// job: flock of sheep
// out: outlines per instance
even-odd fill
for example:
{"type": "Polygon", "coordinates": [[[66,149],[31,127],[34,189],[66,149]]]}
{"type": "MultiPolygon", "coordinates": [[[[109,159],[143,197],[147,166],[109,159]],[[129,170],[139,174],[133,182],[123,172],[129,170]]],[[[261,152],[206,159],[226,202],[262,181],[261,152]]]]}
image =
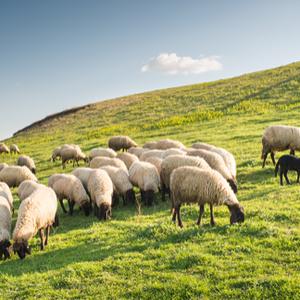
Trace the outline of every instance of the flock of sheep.
{"type": "MultiPolygon", "coordinates": [[[[197,203],[199,207],[199,216],[196,224],[200,225],[204,210],[204,205],[208,204],[210,208],[210,225],[215,225],[213,209],[215,205],[226,205],[230,213],[230,224],[244,222],[244,210],[238,201],[236,195],[238,189],[237,184],[236,162],[234,156],[225,149],[204,143],[195,143],[189,148],[185,147],[181,142],[169,139],[147,142],[140,148],[129,136],[114,136],[108,140],[108,148],[97,148],[91,150],[89,156],[85,155],[77,145],[64,145],[53,150],[51,158],[53,162],[59,158],[64,169],[68,161],[78,165],[71,174],[55,174],[49,177],[47,186],[39,183],[35,175],[36,169],[34,162],[30,157],[22,155],[18,158],[16,166],[10,166],[4,163],[0,164],[0,258],[9,258],[12,249],[22,259],[30,253],[29,240],[39,233],[42,250],[47,245],[50,228],[59,224],[57,213],[57,201],[58,199],[64,213],[68,213],[63,201],[68,200],[68,211],[72,216],[75,204],[88,216],[93,208],[95,216],[102,220],[106,220],[112,217],[112,210],[122,197],[124,205],[138,203],[135,193],[136,188],[140,189],[141,203],[148,206],[152,205],[158,192],[161,191],[163,202],[168,193],[172,207],[172,220],[182,227],[180,208],[183,203],[197,203]],[[13,246],[10,241],[11,222],[13,211],[13,199],[10,188],[18,186],[18,196],[21,202],[18,212],[18,218],[12,236],[13,246]],[[79,167],[80,159],[87,163],[88,167],[79,167]]],[[[265,130],[262,140],[263,148],[262,152],[263,166],[269,152],[274,163],[274,152],[290,149],[293,154],[295,150],[300,150],[300,128],[285,126],[270,126],[265,130]]],[[[9,148],[5,144],[0,144],[0,153],[21,153],[15,144],[9,148]]]]}

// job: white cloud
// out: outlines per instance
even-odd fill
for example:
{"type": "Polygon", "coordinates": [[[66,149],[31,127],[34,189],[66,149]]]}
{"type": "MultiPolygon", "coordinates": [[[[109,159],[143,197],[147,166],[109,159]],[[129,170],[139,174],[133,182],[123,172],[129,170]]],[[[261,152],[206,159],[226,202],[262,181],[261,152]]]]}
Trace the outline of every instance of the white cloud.
{"type": "Polygon", "coordinates": [[[141,70],[143,72],[155,71],[173,75],[178,74],[182,74],[186,75],[191,74],[197,74],[212,71],[218,70],[222,69],[222,65],[219,60],[219,57],[213,56],[200,58],[198,59],[194,59],[188,56],[184,56],[180,57],[175,53],[161,53],[156,57],[152,58],[149,62],[142,67],[141,70]]]}

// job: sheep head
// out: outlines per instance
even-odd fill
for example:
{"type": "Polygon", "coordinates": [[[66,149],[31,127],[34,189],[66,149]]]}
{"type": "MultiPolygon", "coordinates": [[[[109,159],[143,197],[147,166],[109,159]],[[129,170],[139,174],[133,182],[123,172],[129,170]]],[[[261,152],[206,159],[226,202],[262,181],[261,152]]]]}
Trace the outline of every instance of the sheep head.
{"type": "Polygon", "coordinates": [[[228,206],[229,209],[231,214],[230,219],[230,224],[240,223],[244,222],[244,217],[245,219],[244,212],[244,208],[238,203],[228,206]]]}
{"type": "Polygon", "coordinates": [[[31,255],[31,249],[28,245],[28,241],[24,241],[20,242],[15,242],[13,245],[13,249],[14,253],[17,253],[20,259],[24,259],[26,255],[27,254],[31,255]]]}
{"type": "Polygon", "coordinates": [[[0,258],[1,260],[3,256],[4,257],[4,261],[5,260],[9,258],[10,258],[11,248],[11,244],[9,240],[5,240],[0,242],[0,258]]]}

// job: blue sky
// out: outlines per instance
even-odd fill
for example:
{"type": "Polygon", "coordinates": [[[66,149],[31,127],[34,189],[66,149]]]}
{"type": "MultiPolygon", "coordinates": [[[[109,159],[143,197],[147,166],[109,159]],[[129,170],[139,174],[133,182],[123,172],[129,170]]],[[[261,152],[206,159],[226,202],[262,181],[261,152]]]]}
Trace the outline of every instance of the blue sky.
{"type": "Polygon", "coordinates": [[[28,1],[0,0],[0,100],[1,116],[0,139],[7,137],[17,130],[49,114],[68,108],[110,98],[155,89],[214,80],[233,76],[248,72],[274,67],[300,60],[299,17],[300,1],[229,1],[146,1],[142,0],[82,1],[70,0],[28,1]]]}

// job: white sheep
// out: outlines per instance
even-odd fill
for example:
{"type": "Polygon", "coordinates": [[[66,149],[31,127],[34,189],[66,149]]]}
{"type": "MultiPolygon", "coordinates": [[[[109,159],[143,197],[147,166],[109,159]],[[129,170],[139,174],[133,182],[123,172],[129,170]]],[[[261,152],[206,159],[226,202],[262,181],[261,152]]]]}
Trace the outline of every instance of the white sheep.
{"type": "Polygon", "coordinates": [[[10,258],[10,245],[11,247],[10,238],[11,225],[12,217],[12,211],[11,206],[9,202],[6,197],[2,196],[0,191],[0,258],[1,260],[4,256],[4,260],[8,258],[10,258]]]}
{"type": "Polygon", "coordinates": [[[156,149],[166,150],[172,148],[176,148],[185,149],[185,147],[180,141],[169,139],[165,139],[158,141],[156,144],[156,149]]]}
{"type": "Polygon", "coordinates": [[[76,176],[68,174],[55,174],[50,176],[48,180],[48,186],[52,188],[55,192],[63,210],[65,213],[67,212],[64,206],[63,200],[65,199],[68,200],[69,208],[69,215],[73,215],[74,204],[77,204],[84,212],[87,217],[90,211],[90,199],[84,187],[81,182],[76,176]]]}
{"type": "Polygon", "coordinates": [[[197,149],[193,150],[188,150],[187,155],[192,156],[197,156],[203,158],[208,163],[211,168],[219,172],[228,182],[235,193],[237,193],[237,183],[235,178],[234,178],[229,170],[226,165],[222,157],[217,153],[202,149],[197,149]]]}
{"type": "Polygon", "coordinates": [[[161,165],[163,160],[161,158],[153,156],[151,156],[147,158],[146,159],[145,161],[154,165],[156,168],[157,170],[159,175],[161,172],[161,165]]]}
{"type": "Polygon", "coordinates": [[[19,208],[17,221],[15,227],[13,234],[13,249],[16,254],[16,251],[22,260],[26,255],[31,253],[30,247],[28,245],[28,241],[32,238],[39,232],[41,242],[40,247],[42,251],[48,242],[48,238],[51,226],[58,226],[57,207],[57,198],[55,192],[51,188],[43,187],[36,190],[27,198],[22,201],[19,208]],[[46,239],[44,236],[44,230],[46,230],[46,239]]]}
{"type": "Polygon", "coordinates": [[[178,155],[172,155],[167,157],[162,161],[161,168],[160,177],[161,175],[162,197],[163,202],[165,199],[165,193],[169,193],[170,196],[170,178],[172,171],[179,167],[184,166],[192,166],[197,167],[203,169],[210,169],[209,165],[203,158],[197,157],[178,155]]]}
{"type": "Polygon", "coordinates": [[[169,156],[174,155],[185,155],[186,153],[186,151],[182,149],[176,148],[172,148],[165,150],[163,153],[162,159],[163,159],[169,156]]]}
{"type": "Polygon", "coordinates": [[[107,172],[111,179],[114,187],[114,197],[112,197],[116,200],[113,202],[118,202],[118,197],[122,195],[123,200],[123,204],[125,205],[129,203],[134,204],[135,202],[135,194],[133,189],[133,185],[131,183],[129,179],[128,173],[126,173],[123,169],[112,166],[105,166],[100,168],[101,169],[107,172]]]}
{"type": "Polygon", "coordinates": [[[107,148],[103,148],[99,147],[101,148],[96,148],[92,149],[89,155],[89,159],[91,160],[96,157],[108,157],[113,158],[117,156],[117,154],[113,149],[107,148]]]}
{"type": "Polygon", "coordinates": [[[209,204],[210,206],[211,225],[214,226],[215,224],[212,206],[226,204],[231,214],[230,223],[233,224],[238,222],[240,223],[244,221],[244,209],[239,203],[228,183],[220,173],[214,170],[205,170],[195,167],[186,166],[184,167],[180,167],[174,170],[171,175],[170,185],[171,191],[171,196],[173,207],[173,222],[175,222],[177,217],[179,227],[183,227],[180,215],[180,208],[182,203],[198,203],[200,208],[197,224],[200,225],[202,216],[204,212],[204,204],[209,204]]]}
{"type": "Polygon", "coordinates": [[[7,154],[11,152],[10,151],[6,144],[2,143],[0,143],[0,155],[3,153],[7,154]]]}
{"type": "Polygon", "coordinates": [[[16,154],[20,154],[20,152],[19,148],[16,144],[12,144],[11,146],[10,144],[10,153],[13,154],[13,153],[16,154]]]}
{"type": "Polygon", "coordinates": [[[82,168],[77,168],[74,170],[73,170],[71,174],[75,176],[79,179],[86,190],[88,194],[88,181],[90,174],[95,170],[91,168],[80,167],[82,168]]]}
{"type": "Polygon", "coordinates": [[[60,154],[62,147],[63,146],[58,146],[60,147],[55,148],[52,153],[51,159],[53,162],[58,159],[61,159],[61,154],[60,154]]]}
{"type": "Polygon", "coordinates": [[[35,190],[41,187],[45,187],[45,186],[36,182],[32,180],[25,180],[19,185],[18,190],[18,196],[21,202],[25,199],[29,197],[35,190]]]}
{"type": "Polygon", "coordinates": [[[127,168],[128,170],[132,164],[133,162],[134,164],[134,162],[139,160],[136,155],[126,152],[122,152],[117,154],[117,158],[123,161],[125,164],[127,168]]]}
{"type": "Polygon", "coordinates": [[[152,149],[154,150],[149,150],[144,152],[140,157],[141,162],[142,161],[146,161],[148,159],[146,158],[153,157],[157,157],[162,159],[164,154],[164,150],[152,149]]]}
{"type": "Polygon", "coordinates": [[[90,163],[90,167],[94,169],[109,165],[121,168],[126,172],[128,173],[128,170],[124,162],[121,160],[117,158],[99,157],[95,157],[90,163]]]}
{"type": "Polygon", "coordinates": [[[291,126],[279,125],[273,125],[266,128],[263,134],[262,139],[262,151],[261,158],[263,161],[262,167],[264,168],[267,157],[270,152],[272,161],[274,165],[276,164],[275,159],[275,151],[281,151],[290,150],[290,154],[294,155],[296,150],[300,152],[300,128],[291,126]]]}
{"type": "Polygon", "coordinates": [[[9,165],[5,163],[0,163],[0,171],[6,167],[9,165]]]}
{"type": "Polygon", "coordinates": [[[109,176],[105,170],[97,169],[92,172],[89,177],[88,182],[88,190],[92,201],[94,205],[94,212],[96,216],[100,219],[106,220],[110,218],[111,216],[113,188],[113,184],[109,176]]]}
{"type": "Polygon", "coordinates": [[[70,145],[64,145],[60,151],[61,161],[62,159],[62,165],[63,169],[66,168],[66,163],[71,160],[72,162],[73,160],[73,168],[75,165],[76,162],[78,167],[79,165],[79,161],[82,160],[86,162],[88,162],[88,158],[86,156],[82,151],[78,145],[74,145],[72,144],[70,145]]]}
{"type": "Polygon", "coordinates": [[[31,157],[25,155],[21,155],[21,157],[20,155],[17,161],[17,165],[20,166],[24,166],[28,167],[29,170],[34,174],[36,174],[36,167],[34,161],[31,157]]]}
{"type": "Polygon", "coordinates": [[[129,153],[133,154],[139,158],[140,158],[140,157],[142,154],[143,153],[146,151],[147,151],[149,150],[144,148],[138,147],[132,147],[128,149],[128,153],[129,153]]]}
{"type": "Polygon", "coordinates": [[[192,148],[198,149],[202,149],[217,153],[218,154],[222,157],[225,163],[231,174],[235,179],[236,177],[236,162],[234,156],[227,150],[223,148],[214,146],[210,144],[199,142],[192,145],[192,148]]]}
{"type": "Polygon", "coordinates": [[[0,196],[1,196],[7,199],[8,202],[10,206],[12,212],[14,211],[13,202],[13,197],[9,187],[5,182],[0,182],[0,196]]]}
{"type": "Polygon", "coordinates": [[[141,195],[141,199],[149,206],[153,204],[154,198],[154,194],[158,192],[160,187],[160,178],[157,170],[155,166],[150,163],[142,161],[137,161],[130,166],[129,173],[129,178],[132,184],[140,189],[141,195]]]}
{"type": "Polygon", "coordinates": [[[138,144],[134,141],[128,136],[114,136],[110,138],[108,142],[108,147],[116,151],[123,150],[121,151],[127,150],[132,147],[136,147],[137,145],[138,144]]]}
{"type": "Polygon", "coordinates": [[[0,171],[0,181],[2,181],[6,183],[9,187],[15,187],[20,185],[23,181],[28,179],[31,180],[37,181],[37,179],[35,175],[25,166],[8,166],[6,167],[0,171]]]}

